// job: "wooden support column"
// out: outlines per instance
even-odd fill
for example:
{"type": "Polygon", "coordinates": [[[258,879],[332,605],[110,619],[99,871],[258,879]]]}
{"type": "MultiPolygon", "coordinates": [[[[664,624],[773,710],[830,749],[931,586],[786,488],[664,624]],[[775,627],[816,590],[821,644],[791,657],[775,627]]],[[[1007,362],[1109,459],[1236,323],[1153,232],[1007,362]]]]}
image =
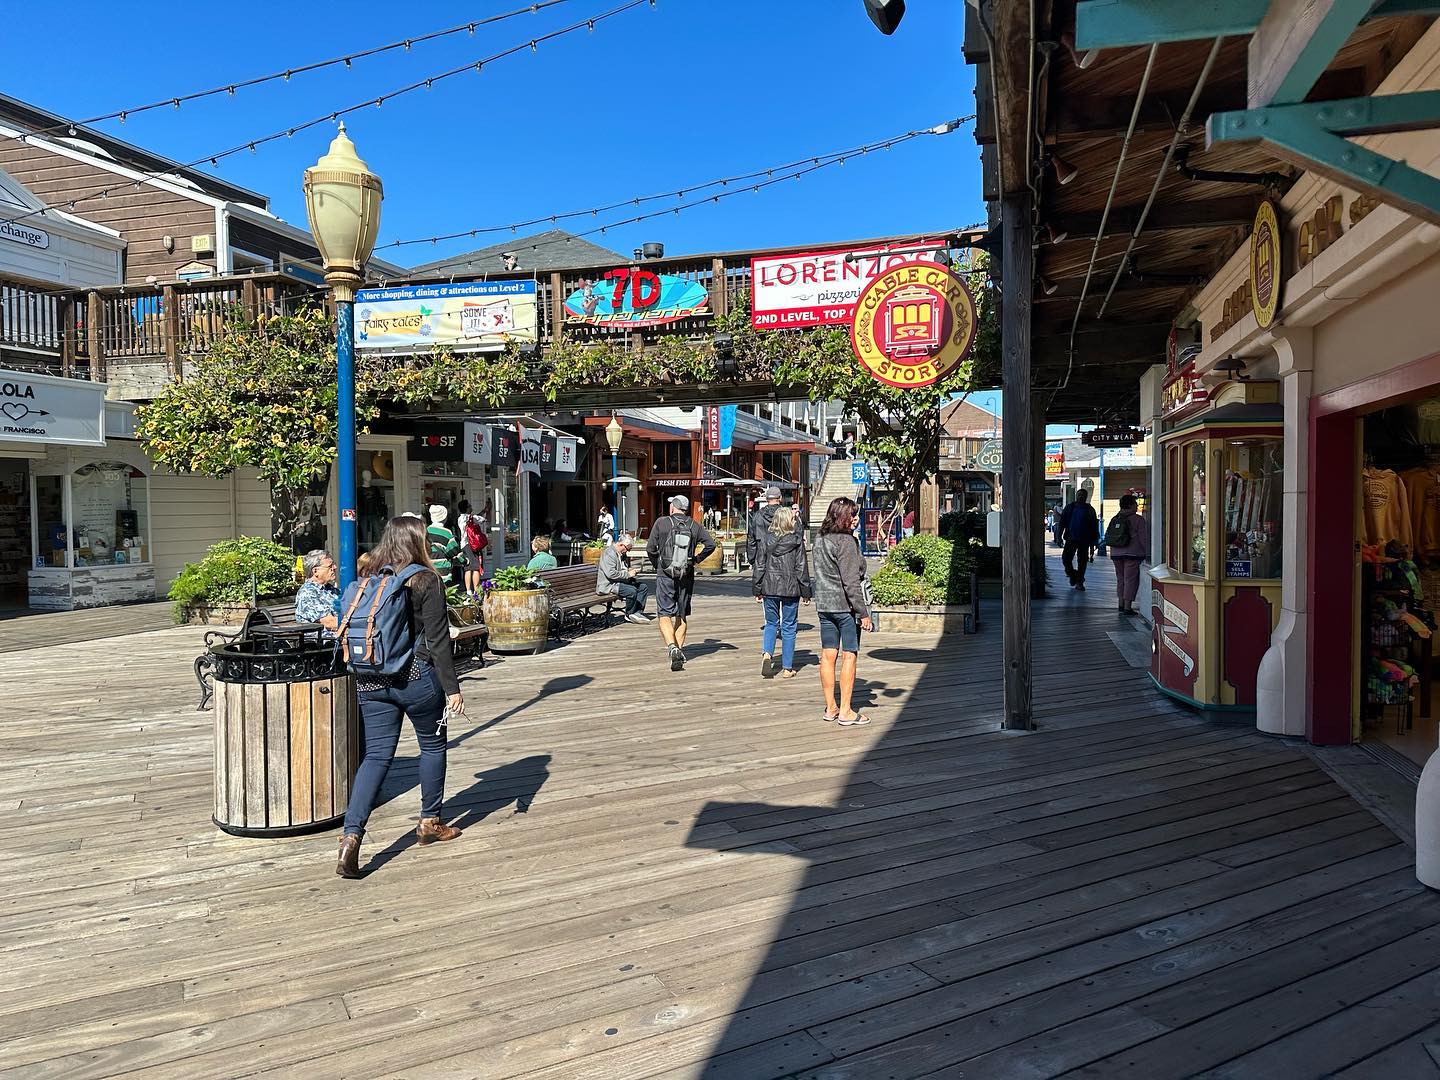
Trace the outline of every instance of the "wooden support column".
{"type": "Polygon", "coordinates": [[[557,343],[562,341],[565,315],[565,298],[562,288],[562,276],[560,272],[553,272],[550,279],[551,291],[551,340],[557,343]]]}
{"type": "Polygon", "coordinates": [[[162,298],[161,329],[165,360],[174,381],[179,382],[183,376],[180,344],[179,340],[180,330],[177,294],[174,285],[164,285],[162,289],[162,298]]]}
{"type": "Polygon", "coordinates": [[[726,289],[726,276],[725,263],[722,258],[714,258],[712,262],[712,277],[710,293],[711,306],[715,317],[725,316],[728,312],[728,297],[726,289]]]}
{"type": "Polygon", "coordinates": [[[1031,401],[1031,304],[1033,264],[1031,233],[1031,197],[1028,192],[1005,197],[1002,206],[1003,260],[1002,312],[1002,367],[1003,511],[1002,516],[1004,729],[1024,731],[1032,729],[1031,600],[1031,553],[1034,471],[1033,411],[1031,401]]]}
{"type": "Polygon", "coordinates": [[[63,377],[73,377],[78,344],[76,340],[77,324],[75,309],[75,298],[73,294],[67,294],[59,301],[59,318],[61,337],[61,366],[63,377]]]}
{"type": "Polygon", "coordinates": [[[1047,594],[1047,577],[1045,563],[1045,547],[1046,541],[1044,525],[1045,507],[1045,415],[1046,403],[1041,395],[1032,399],[1032,418],[1033,450],[1031,460],[1032,476],[1034,477],[1030,529],[1031,540],[1030,544],[1032,575],[1031,587],[1033,598],[1044,598],[1047,594]]]}
{"type": "Polygon", "coordinates": [[[88,293],[87,300],[86,320],[91,380],[105,382],[106,374],[102,328],[103,308],[99,292],[93,290],[88,293]]]}

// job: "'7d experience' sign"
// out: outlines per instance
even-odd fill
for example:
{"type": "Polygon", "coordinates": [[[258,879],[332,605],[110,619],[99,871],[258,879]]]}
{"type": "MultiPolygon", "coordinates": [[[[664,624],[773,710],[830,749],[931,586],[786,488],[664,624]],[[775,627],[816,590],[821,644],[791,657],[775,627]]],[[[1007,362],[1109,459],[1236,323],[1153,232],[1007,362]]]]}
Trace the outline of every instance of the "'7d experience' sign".
{"type": "Polygon", "coordinates": [[[850,337],[857,358],[876,380],[905,389],[930,385],[950,375],[967,358],[977,331],[976,308],[967,287],[948,267],[937,263],[912,262],[890,269],[870,283],[857,299],[850,337]]]}

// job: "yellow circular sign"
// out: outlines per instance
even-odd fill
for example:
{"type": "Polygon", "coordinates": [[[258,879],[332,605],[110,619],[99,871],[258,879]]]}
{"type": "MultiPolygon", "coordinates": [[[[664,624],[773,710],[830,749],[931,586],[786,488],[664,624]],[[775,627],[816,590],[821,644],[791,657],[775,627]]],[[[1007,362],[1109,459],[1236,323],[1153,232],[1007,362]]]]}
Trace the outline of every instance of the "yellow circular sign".
{"type": "Polygon", "coordinates": [[[1254,218],[1250,240],[1250,271],[1249,288],[1252,307],[1260,329],[1266,329],[1274,323],[1279,309],[1282,283],[1282,239],[1276,206],[1271,200],[1265,200],[1260,205],[1254,218]]]}
{"type": "Polygon", "coordinates": [[[943,264],[919,261],[897,265],[873,280],[857,299],[851,329],[851,342],[858,359],[874,378],[895,387],[908,388],[930,385],[949,375],[967,357],[976,335],[976,307],[964,281],[943,264]]]}

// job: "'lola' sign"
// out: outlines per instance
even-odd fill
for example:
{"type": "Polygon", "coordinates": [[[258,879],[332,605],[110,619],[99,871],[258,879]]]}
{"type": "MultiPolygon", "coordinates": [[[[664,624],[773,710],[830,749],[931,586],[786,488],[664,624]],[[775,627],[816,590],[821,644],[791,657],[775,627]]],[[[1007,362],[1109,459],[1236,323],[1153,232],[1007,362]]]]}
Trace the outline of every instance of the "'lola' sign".
{"type": "Polygon", "coordinates": [[[104,444],[103,412],[106,386],[102,383],[0,370],[0,443],[11,442],[100,446],[104,444]]]}

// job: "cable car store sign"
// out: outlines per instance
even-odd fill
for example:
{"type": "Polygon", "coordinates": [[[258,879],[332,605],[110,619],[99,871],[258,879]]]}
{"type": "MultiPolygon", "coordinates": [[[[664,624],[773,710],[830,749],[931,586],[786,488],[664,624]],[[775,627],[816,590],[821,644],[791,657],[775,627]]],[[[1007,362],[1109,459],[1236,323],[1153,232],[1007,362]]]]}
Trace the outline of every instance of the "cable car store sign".
{"type": "Polygon", "coordinates": [[[857,300],[851,330],[851,342],[858,359],[874,378],[891,386],[909,388],[931,385],[952,373],[969,354],[977,331],[975,304],[963,280],[942,264],[912,261],[889,269],[866,286],[857,300]]]}

